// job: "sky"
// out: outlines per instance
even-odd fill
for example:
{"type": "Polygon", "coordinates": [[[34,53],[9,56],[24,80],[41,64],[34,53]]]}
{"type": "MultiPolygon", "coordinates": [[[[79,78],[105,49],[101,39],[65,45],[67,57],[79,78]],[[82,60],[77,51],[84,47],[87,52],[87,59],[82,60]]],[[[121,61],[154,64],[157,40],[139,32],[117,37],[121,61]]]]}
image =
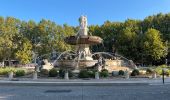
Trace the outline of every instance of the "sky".
{"type": "Polygon", "coordinates": [[[86,15],[88,18],[88,24],[93,25],[97,25],[95,24],[101,25],[106,21],[108,20],[113,22],[124,21],[129,18],[132,19],[139,19],[141,20],[150,15],[153,15],[161,12],[162,13],[170,13],[170,0],[0,0],[0,16],[1,16],[5,17],[10,16],[26,21],[33,20],[37,22],[38,22],[42,19],[48,19],[55,22],[60,25],[65,24],[65,23],[73,26],[77,26],[78,24],[78,18],[82,15],[86,15]]]}

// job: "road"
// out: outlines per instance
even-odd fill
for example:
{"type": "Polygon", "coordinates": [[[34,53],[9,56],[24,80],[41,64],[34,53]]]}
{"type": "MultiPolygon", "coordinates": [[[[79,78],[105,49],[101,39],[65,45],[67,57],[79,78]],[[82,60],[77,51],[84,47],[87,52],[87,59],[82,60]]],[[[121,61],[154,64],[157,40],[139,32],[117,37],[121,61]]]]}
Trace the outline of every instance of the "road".
{"type": "Polygon", "coordinates": [[[142,86],[0,86],[0,100],[170,100],[170,85],[144,85],[142,86]]]}

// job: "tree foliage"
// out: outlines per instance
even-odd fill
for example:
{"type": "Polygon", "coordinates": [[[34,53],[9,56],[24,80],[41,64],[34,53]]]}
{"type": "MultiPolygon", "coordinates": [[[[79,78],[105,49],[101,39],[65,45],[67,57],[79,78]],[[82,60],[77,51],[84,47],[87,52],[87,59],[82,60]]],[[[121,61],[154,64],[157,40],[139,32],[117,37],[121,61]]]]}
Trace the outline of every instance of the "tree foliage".
{"type": "Polygon", "coordinates": [[[166,49],[170,47],[170,37],[170,14],[160,14],[162,13],[155,15],[147,17],[143,20],[138,20],[128,19],[124,22],[113,22],[107,21],[102,25],[101,26],[95,25],[90,26],[89,31],[94,35],[101,36],[104,40],[104,41],[103,45],[95,46],[91,47],[93,51],[98,51],[102,50],[121,54],[129,59],[131,59],[137,63],[141,63],[143,62],[147,64],[149,64],[155,61],[161,61],[166,58],[170,57],[170,49],[169,51],[166,49]],[[102,46],[104,46],[104,49],[101,49],[102,46]]]}
{"type": "MultiPolygon", "coordinates": [[[[167,49],[170,48],[170,14],[163,14],[162,13],[155,15],[146,17],[144,20],[140,20],[128,19],[124,22],[115,22],[107,21],[101,25],[89,25],[89,35],[95,35],[99,36],[103,39],[103,43],[97,45],[91,46],[92,52],[100,51],[104,51],[109,52],[118,53],[124,56],[129,59],[131,59],[137,63],[143,63],[141,62],[150,63],[156,61],[161,61],[166,58],[170,59],[170,50],[167,49]]],[[[54,51],[60,52],[68,50],[73,50],[75,47],[69,45],[64,42],[64,38],[68,36],[74,35],[78,31],[78,27],[76,25],[75,27],[67,25],[68,24],[58,25],[52,21],[44,19],[37,23],[32,20],[28,21],[29,22],[24,21],[11,17],[0,17],[0,60],[2,61],[6,60],[15,59],[19,60],[23,64],[31,62],[32,58],[32,52],[37,53],[38,57],[39,56],[50,53],[54,51]]]]}
{"type": "Polygon", "coordinates": [[[150,59],[155,60],[159,60],[162,58],[160,57],[165,57],[167,55],[166,48],[167,48],[165,44],[165,42],[164,44],[160,36],[160,32],[158,30],[154,29],[148,29],[148,31],[144,34],[143,43],[143,50],[145,51],[143,51],[145,55],[148,55],[145,57],[149,58],[150,56],[150,59]]]}
{"type": "Polygon", "coordinates": [[[32,58],[32,45],[30,41],[26,38],[23,38],[20,42],[19,47],[16,52],[15,55],[16,59],[21,60],[19,61],[23,64],[26,64],[30,62],[32,58]]]}

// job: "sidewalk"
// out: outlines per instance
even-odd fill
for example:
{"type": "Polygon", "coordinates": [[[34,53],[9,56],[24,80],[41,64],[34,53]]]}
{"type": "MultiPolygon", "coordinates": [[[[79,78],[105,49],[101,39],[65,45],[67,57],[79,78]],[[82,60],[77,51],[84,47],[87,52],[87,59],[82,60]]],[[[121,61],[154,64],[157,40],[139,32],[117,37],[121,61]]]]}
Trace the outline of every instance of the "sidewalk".
{"type": "MultiPolygon", "coordinates": [[[[163,85],[162,80],[161,78],[153,79],[142,78],[138,78],[122,79],[123,78],[117,79],[97,79],[99,80],[95,79],[72,79],[68,80],[60,79],[38,79],[34,80],[29,78],[21,78],[10,80],[7,78],[0,78],[0,85],[6,85],[23,86],[115,86],[132,85],[138,85],[136,86],[145,85],[163,85]]],[[[170,78],[166,78],[165,80],[165,84],[170,84],[170,78]]]]}

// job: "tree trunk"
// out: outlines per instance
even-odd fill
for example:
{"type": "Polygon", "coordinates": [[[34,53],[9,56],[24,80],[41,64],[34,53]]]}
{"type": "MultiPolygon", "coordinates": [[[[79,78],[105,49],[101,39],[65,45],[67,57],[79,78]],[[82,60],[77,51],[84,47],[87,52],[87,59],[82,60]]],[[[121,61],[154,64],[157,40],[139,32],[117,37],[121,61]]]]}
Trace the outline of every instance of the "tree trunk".
{"type": "Polygon", "coordinates": [[[2,67],[4,67],[5,66],[4,59],[3,59],[2,63],[2,67]]]}
{"type": "Polygon", "coordinates": [[[9,58],[8,59],[8,66],[10,67],[11,66],[11,62],[9,58]]]}

